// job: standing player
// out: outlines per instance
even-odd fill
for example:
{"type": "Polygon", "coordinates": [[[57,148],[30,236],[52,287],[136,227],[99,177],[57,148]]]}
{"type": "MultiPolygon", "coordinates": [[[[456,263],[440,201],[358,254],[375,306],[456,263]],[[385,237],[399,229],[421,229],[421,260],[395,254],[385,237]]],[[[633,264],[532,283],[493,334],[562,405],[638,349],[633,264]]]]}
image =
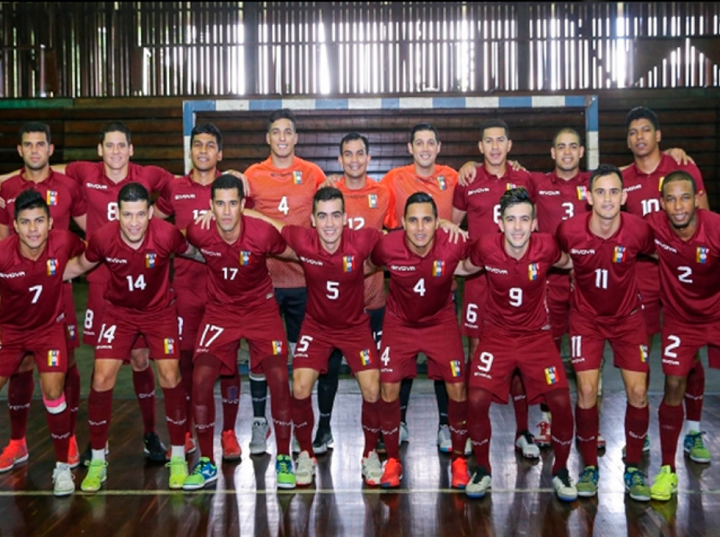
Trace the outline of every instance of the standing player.
{"type": "MultiPolygon", "coordinates": [[[[452,216],[452,204],[453,194],[457,181],[457,171],[447,166],[437,164],[436,160],[441,150],[441,143],[437,129],[429,123],[421,123],[412,127],[408,144],[408,151],[413,157],[413,164],[393,169],[386,174],[382,182],[395,198],[395,205],[389,209],[394,212],[394,223],[396,227],[401,225],[407,200],[417,192],[425,192],[432,197],[436,205],[439,219],[450,220],[452,216]]],[[[448,453],[453,449],[448,418],[448,395],[443,380],[436,380],[434,385],[439,415],[439,422],[437,438],[437,444],[440,451],[448,453]]],[[[402,380],[400,393],[401,419],[400,439],[403,443],[409,440],[409,431],[407,425],[406,416],[413,379],[409,377],[402,380]]]]}
{"type": "Polygon", "coordinates": [[[52,221],[47,204],[41,194],[32,189],[24,191],[17,196],[14,206],[14,227],[17,234],[0,242],[0,329],[3,344],[0,348],[0,389],[16,371],[25,355],[31,352],[39,369],[48,425],[52,438],[57,460],[53,475],[53,492],[57,497],[73,494],[75,487],[68,462],[70,430],[70,414],[64,389],[68,360],[62,277],[68,259],[83,252],[83,244],[78,237],[66,230],[51,230],[52,221]]]}
{"type": "Polygon", "coordinates": [[[610,342],[616,367],[620,368],[627,395],[625,422],[626,452],[624,481],[631,498],[640,501],[650,501],[650,491],[638,466],[648,425],[647,378],[648,370],[647,337],[636,281],[636,256],[652,254],[654,250],[652,230],[637,216],[620,212],[626,198],[620,171],[613,166],[601,165],[592,173],[589,184],[589,201],[593,211],[565,221],[559,226],[557,236],[561,249],[570,254],[573,261],[574,281],[570,319],[572,363],[576,372],[578,391],[576,412],[577,438],[585,467],[577,484],[578,496],[586,497],[596,496],[599,477],[597,444],[598,424],[597,395],[600,366],[606,339],[610,342]]]}
{"type": "MultiPolygon", "coordinates": [[[[37,122],[29,122],[22,126],[20,132],[20,143],[17,149],[25,164],[20,173],[5,180],[0,187],[0,197],[6,202],[0,210],[0,239],[5,239],[15,229],[11,227],[16,199],[24,190],[33,189],[42,195],[48,205],[54,228],[69,230],[71,218],[84,232],[87,212],[84,195],[76,182],[61,174],[53,171],[48,162],[54,151],[49,125],[37,122]]],[[[30,354],[23,361],[18,373],[11,377],[8,386],[8,405],[10,416],[10,441],[0,455],[0,472],[8,471],[18,463],[28,459],[26,432],[30,405],[34,388],[33,372],[34,360],[30,354]]],[[[68,344],[67,355],[68,360],[65,384],[65,395],[69,409],[71,434],[68,461],[72,469],[80,463],[75,431],[75,427],[80,395],[80,378],[75,359],[75,350],[79,345],[76,316],[71,283],[66,283],[63,287],[68,344]]]]}
{"type": "MultiPolygon", "coordinates": [[[[184,230],[200,216],[208,211],[212,183],[220,174],[217,168],[218,162],[222,160],[223,138],[218,128],[212,124],[197,125],[192,129],[190,143],[193,167],[188,175],[168,182],[165,193],[157,201],[155,216],[162,218],[172,215],[177,229],[184,230]]],[[[173,288],[177,295],[178,324],[180,339],[180,366],[187,400],[186,411],[188,418],[188,428],[186,434],[186,452],[191,454],[195,449],[192,433],[192,408],[191,404],[193,369],[193,358],[195,343],[207,298],[205,285],[206,267],[192,260],[180,257],[174,260],[173,288]]],[[[240,380],[237,370],[229,376],[222,376],[220,381],[223,407],[223,423],[221,437],[223,460],[240,460],[241,450],[235,432],[235,426],[239,404],[240,380]]]]}
{"type": "MultiPolygon", "coordinates": [[[[688,380],[688,375],[695,365],[700,348],[706,345],[715,349],[708,354],[710,367],[720,367],[714,358],[716,349],[720,346],[720,279],[717,274],[720,267],[720,216],[707,210],[699,208],[695,180],[687,171],[674,171],[665,176],[662,186],[661,211],[648,214],[646,220],[654,230],[656,248],[659,261],[661,298],[664,310],[662,336],[662,360],[665,383],[664,397],[658,411],[662,457],[662,466],[651,489],[652,500],[668,501],[677,490],[678,478],[675,472],[675,454],[684,416],[682,404],[688,380]]],[[[694,443],[685,441],[685,450],[692,459],[694,443]]]]}
{"type": "MultiPolygon", "coordinates": [[[[283,109],[274,111],[269,117],[266,141],[270,148],[270,156],[263,162],[250,166],[245,173],[251,187],[251,196],[255,209],[264,215],[283,223],[309,227],[313,196],[318,188],[325,180],[325,175],[319,167],[296,156],[295,149],[298,139],[295,116],[289,109],[283,109]]],[[[284,319],[291,353],[297,344],[299,331],[304,315],[307,298],[306,284],[301,265],[295,261],[275,259],[268,259],[268,267],[272,278],[275,296],[284,319]]],[[[249,374],[254,417],[250,451],[253,456],[265,453],[270,430],[265,415],[267,392],[267,383],[258,371],[249,374]]]]}
{"type": "MultiPolygon", "coordinates": [[[[518,187],[529,189],[530,177],[526,171],[517,171],[508,166],[507,156],[512,147],[508,126],[502,119],[490,119],[481,126],[481,141],[477,144],[484,161],[476,167],[475,181],[468,185],[458,185],[455,189],[453,200],[452,219],[453,223],[461,223],[467,214],[468,229],[471,239],[476,240],[487,234],[496,235],[500,218],[500,206],[498,201],[505,191],[518,187]]],[[[466,278],[464,288],[462,333],[469,338],[469,356],[474,356],[482,331],[485,307],[487,300],[487,276],[483,273],[466,278]]],[[[540,453],[533,436],[529,431],[528,418],[528,403],[520,376],[517,374],[513,376],[510,392],[512,396],[516,420],[516,437],[515,446],[527,458],[538,458],[540,453]]]]}
{"type": "Polygon", "coordinates": [[[117,199],[119,220],[107,223],[91,236],[85,253],[69,261],[64,278],[73,278],[92,269],[101,262],[108,266],[110,279],[107,285],[105,296],[107,303],[99,326],[91,390],[88,401],[88,416],[92,457],[87,474],[81,485],[82,491],[97,492],[106,478],[105,449],[112,410],[112,395],[118,373],[124,361],[129,360],[133,345],[139,337],[144,336],[156,365],[165,400],[166,417],[171,443],[169,488],[180,489],[187,475],[184,447],[185,435],[185,396],[179,369],[177,315],[169,279],[170,256],[192,252],[179,229],[159,219],[154,219],[148,190],[139,183],[128,183],[122,187],[117,199]]]}
{"type": "Polygon", "coordinates": [[[464,489],[469,479],[464,453],[467,440],[466,417],[465,363],[463,346],[452,297],[453,274],[460,260],[467,257],[469,243],[461,242],[453,244],[446,234],[435,233],[439,225],[437,207],[431,195],[418,191],[407,199],[403,220],[404,232],[390,233],[379,242],[371,256],[371,264],[377,267],[385,266],[390,275],[387,315],[384,320],[381,359],[381,428],[388,456],[381,481],[383,487],[399,487],[403,472],[399,456],[400,402],[398,398],[402,379],[416,377],[416,355],[422,351],[428,358],[428,378],[445,381],[449,398],[448,415],[452,440],[452,487],[464,489]]]}
{"type": "MultiPolygon", "coordinates": [[[[382,230],[384,226],[390,229],[397,227],[394,220],[394,210],[395,204],[393,193],[382,183],[374,181],[367,176],[367,168],[371,159],[368,138],[357,133],[349,133],[340,141],[340,155],[338,159],[344,171],[344,175],[335,185],[343,195],[348,227],[352,229],[373,229],[382,230]]],[[[326,373],[320,374],[317,386],[317,395],[319,414],[318,427],[312,447],[315,454],[321,454],[333,447],[333,438],[330,424],[334,401],[338,386],[339,371],[342,361],[342,353],[335,349],[328,360],[326,373]]],[[[369,316],[371,329],[375,342],[379,345],[382,333],[382,325],[385,309],[385,299],[384,276],[380,271],[365,278],[365,308],[369,316]]]]}
{"type": "Polygon", "coordinates": [[[277,303],[273,299],[272,283],[267,269],[266,256],[286,254],[287,246],[278,232],[270,225],[256,218],[248,218],[242,214],[245,202],[242,183],[233,175],[225,174],[214,180],[211,189],[211,209],[216,221],[206,230],[193,223],[188,229],[188,240],[200,250],[207,262],[206,292],[207,301],[196,344],[193,375],[193,404],[196,430],[201,456],[191,475],[184,481],[183,489],[195,491],[217,480],[217,468],[214,462],[213,451],[215,413],[214,384],[219,375],[230,375],[237,370],[237,354],[242,337],[248,341],[251,367],[255,374],[264,373],[271,390],[271,410],[275,428],[277,455],[277,487],[294,489],[296,481],[289,452],[291,429],[290,393],[288,388],[287,345],[277,303]]]}
{"type": "Polygon", "coordinates": [[[535,208],[525,188],[514,188],[504,193],[500,200],[500,234],[482,236],[463,265],[466,271],[485,269],[488,281],[488,297],[482,339],[470,364],[468,427],[479,467],[466,487],[467,496],[478,498],[484,496],[490,485],[491,470],[489,452],[492,430],[489,415],[493,399],[506,405],[511,378],[517,369],[520,373],[530,401],[544,400],[557,419],[552,438],[555,454],[552,483],[558,498],[564,501],[574,501],[577,497],[577,491],[569,476],[566,465],[573,438],[573,422],[568,385],[560,355],[553,345],[546,302],[546,280],[550,268],[555,265],[565,268],[569,266],[569,257],[560,251],[554,238],[549,233],[532,233],[536,225],[535,208]]]}
{"type": "MultiPolygon", "coordinates": [[[[704,209],[710,209],[699,169],[693,164],[680,164],[670,156],[661,152],[659,146],[662,136],[658,118],[652,110],[644,107],[636,107],[629,112],[626,119],[628,134],[627,138],[628,146],[634,155],[634,163],[623,170],[623,180],[627,194],[626,208],[628,212],[642,217],[650,213],[660,211],[663,179],[670,171],[683,170],[690,174],[696,182],[698,206],[704,209]]],[[[700,424],[704,394],[705,374],[702,363],[698,358],[688,375],[685,402],[687,411],[688,429],[685,439],[694,460],[698,462],[710,462],[710,452],[704,445],[700,431],[700,424]]],[[[657,261],[650,259],[643,259],[638,272],[638,286],[643,300],[643,309],[650,348],[652,343],[653,336],[661,331],[660,315],[660,289],[657,283],[659,278],[657,261]]],[[[649,451],[649,440],[645,441],[645,450],[649,451]]]]}

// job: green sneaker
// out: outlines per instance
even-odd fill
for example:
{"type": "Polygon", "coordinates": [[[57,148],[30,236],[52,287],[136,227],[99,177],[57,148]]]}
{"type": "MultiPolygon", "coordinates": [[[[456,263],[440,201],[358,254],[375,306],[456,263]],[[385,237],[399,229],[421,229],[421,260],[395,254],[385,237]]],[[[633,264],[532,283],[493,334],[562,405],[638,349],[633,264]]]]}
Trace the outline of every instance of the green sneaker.
{"type": "Polygon", "coordinates": [[[651,497],[651,493],[650,489],[645,482],[645,478],[638,468],[634,467],[627,467],[624,474],[625,489],[629,494],[631,499],[638,501],[650,501],[651,497]]]}
{"type": "Polygon", "coordinates": [[[92,460],[89,465],[87,474],[81,484],[81,490],[87,492],[95,492],[99,491],[102,485],[106,481],[107,475],[107,467],[108,465],[106,461],[92,460]]]}
{"type": "Polygon", "coordinates": [[[198,490],[204,488],[206,485],[217,481],[217,468],[215,464],[211,462],[209,458],[205,457],[201,457],[190,475],[186,477],[182,486],[183,490],[198,490]]]}
{"type": "Polygon", "coordinates": [[[277,487],[283,489],[294,489],[296,486],[296,478],[293,469],[293,465],[291,457],[288,455],[278,455],[276,462],[277,482],[277,487]]]}
{"type": "Polygon", "coordinates": [[[182,489],[185,481],[188,476],[188,472],[186,460],[182,457],[171,457],[170,461],[165,466],[170,468],[169,487],[172,490],[177,490],[182,489]]]}
{"type": "Polygon", "coordinates": [[[599,476],[598,468],[594,466],[586,466],[580,475],[576,487],[578,496],[587,498],[596,496],[598,488],[599,476]]]}
{"type": "Polygon", "coordinates": [[[691,431],[685,436],[683,445],[684,451],[692,461],[699,463],[709,463],[711,460],[711,456],[709,451],[705,446],[702,437],[706,432],[691,431]]]}
{"type": "Polygon", "coordinates": [[[650,490],[651,499],[659,501],[667,501],[671,499],[672,495],[677,492],[678,482],[678,478],[676,473],[672,471],[670,465],[664,465],[661,468],[655,479],[655,481],[650,490]]]}

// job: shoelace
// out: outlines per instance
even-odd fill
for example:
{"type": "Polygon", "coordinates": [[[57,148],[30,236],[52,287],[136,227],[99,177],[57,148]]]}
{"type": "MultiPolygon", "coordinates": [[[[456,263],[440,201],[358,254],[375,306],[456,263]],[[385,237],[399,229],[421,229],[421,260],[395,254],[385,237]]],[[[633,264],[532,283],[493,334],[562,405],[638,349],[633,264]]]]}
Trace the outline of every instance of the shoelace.
{"type": "Polygon", "coordinates": [[[285,460],[278,460],[277,462],[277,466],[281,473],[289,473],[290,471],[290,465],[289,461],[285,460]]]}
{"type": "Polygon", "coordinates": [[[591,469],[587,469],[585,470],[584,470],[580,477],[580,482],[586,483],[590,482],[594,482],[594,471],[591,469]]]}

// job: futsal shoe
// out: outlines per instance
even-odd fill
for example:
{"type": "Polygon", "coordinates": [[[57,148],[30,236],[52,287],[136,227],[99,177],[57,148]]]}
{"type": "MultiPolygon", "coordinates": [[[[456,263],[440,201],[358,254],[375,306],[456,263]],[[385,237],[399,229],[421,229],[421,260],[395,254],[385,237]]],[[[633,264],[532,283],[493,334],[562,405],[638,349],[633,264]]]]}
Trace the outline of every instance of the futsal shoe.
{"type": "Polygon", "coordinates": [[[535,443],[541,448],[546,448],[552,446],[551,431],[551,424],[547,421],[543,420],[537,425],[539,429],[538,433],[535,437],[535,443]]]}
{"type": "Polygon", "coordinates": [[[98,492],[107,478],[107,462],[95,459],[90,461],[87,474],[81,484],[81,490],[88,492],[98,492]]]}
{"type": "Polygon", "coordinates": [[[68,464],[70,469],[74,469],[78,467],[80,463],[80,458],[76,436],[72,435],[69,440],[68,455],[68,464]]]}
{"type": "Polygon", "coordinates": [[[302,451],[299,455],[296,461],[296,468],[295,472],[296,482],[297,486],[307,486],[313,483],[317,462],[315,457],[310,457],[308,451],[302,451]]]}
{"type": "Polygon", "coordinates": [[[651,499],[653,500],[666,502],[670,500],[673,495],[677,493],[678,485],[678,475],[673,471],[669,465],[663,465],[660,469],[650,490],[651,499]]]}
{"type": "Polygon", "coordinates": [[[383,470],[382,465],[375,451],[371,451],[368,456],[363,458],[361,462],[363,479],[366,485],[373,486],[380,486],[383,475],[383,470]]]}
{"type": "Polygon", "coordinates": [[[465,490],[470,478],[468,473],[467,460],[462,457],[456,457],[451,464],[451,487],[456,489],[465,490]]]}
{"type": "Polygon", "coordinates": [[[627,467],[624,473],[625,488],[631,499],[638,501],[650,501],[651,497],[651,489],[647,485],[645,481],[645,477],[639,469],[635,467],[627,467]]]}
{"type": "Polygon", "coordinates": [[[261,455],[267,452],[267,440],[271,434],[267,419],[263,418],[254,418],[252,428],[252,434],[249,446],[251,456],[252,455],[261,455]]]}
{"type": "Polygon", "coordinates": [[[705,446],[702,437],[706,432],[689,431],[684,438],[683,447],[684,453],[686,453],[691,460],[697,463],[709,463],[711,460],[711,455],[709,451],[705,446]]]}
{"type": "Polygon", "coordinates": [[[183,488],[185,480],[188,476],[188,472],[187,463],[184,457],[180,456],[175,457],[171,457],[169,462],[165,465],[170,468],[169,487],[172,490],[179,490],[183,488]]]}
{"type": "Polygon", "coordinates": [[[221,433],[222,458],[226,461],[239,461],[241,458],[241,448],[239,444],[234,430],[226,430],[221,433]]]}
{"type": "Polygon", "coordinates": [[[200,457],[191,474],[187,476],[182,486],[182,490],[198,490],[203,488],[209,484],[216,482],[218,478],[216,465],[206,457],[200,457]]]}
{"type": "Polygon", "coordinates": [[[23,463],[27,461],[29,457],[25,438],[16,440],[11,439],[0,455],[0,473],[9,471],[14,468],[15,465],[23,463]]]}
{"type": "Polygon", "coordinates": [[[528,459],[537,459],[540,455],[540,450],[532,434],[525,430],[520,433],[516,440],[515,445],[516,450],[521,452],[523,456],[528,459]]]}
{"type": "Polygon", "coordinates": [[[318,429],[316,435],[315,439],[313,442],[313,451],[315,455],[325,454],[329,449],[333,449],[334,443],[332,432],[328,429],[318,429]]]}
{"type": "Polygon", "coordinates": [[[468,497],[474,499],[479,499],[483,498],[491,487],[491,476],[485,467],[481,465],[475,472],[465,488],[465,492],[468,497]]]}
{"type": "Polygon", "coordinates": [[[167,462],[167,449],[155,432],[150,432],[145,434],[144,439],[144,453],[147,458],[154,462],[165,463],[167,462]]]}
{"type": "Polygon", "coordinates": [[[399,488],[403,475],[403,467],[399,460],[395,458],[389,458],[385,463],[383,469],[383,474],[381,478],[381,486],[384,488],[399,488]]]}
{"type": "Polygon", "coordinates": [[[53,488],[53,494],[57,497],[61,497],[70,495],[75,492],[74,477],[70,471],[70,467],[67,463],[57,462],[52,474],[53,488]]]}
{"type": "Polygon", "coordinates": [[[576,487],[573,483],[569,475],[567,468],[561,468],[552,480],[553,487],[559,500],[569,502],[575,501],[578,497],[578,491],[576,487]]]}
{"type": "Polygon", "coordinates": [[[440,452],[447,453],[451,453],[452,449],[452,442],[450,430],[448,425],[440,425],[438,429],[437,438],[437,445],[440,452]]]}
{"type": "Polygon", "coordinates": [[[586,466],[581,473],[576,487],[579,497],[588,498],[596,496],[597,494],[599,479],[599,472],[597,467],[593,466],[586,466]]]}
{"type": "Polygon", "coordinates": [[[277,487],[281,489],[294,489],[296,486],[296,477],[293,471],[293,466],[291,457],[288,455],[278,455],[276,462],[277,483],[277,487]]]}

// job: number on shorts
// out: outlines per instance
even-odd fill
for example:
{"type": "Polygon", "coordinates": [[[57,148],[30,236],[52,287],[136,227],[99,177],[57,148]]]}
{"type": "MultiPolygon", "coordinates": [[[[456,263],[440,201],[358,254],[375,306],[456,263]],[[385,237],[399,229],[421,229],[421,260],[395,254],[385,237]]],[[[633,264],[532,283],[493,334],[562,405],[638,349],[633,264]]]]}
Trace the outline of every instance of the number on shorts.
{"type": "Polygon", "coordinates": [[[466,313],[466,322],[473,325],[477,322],[477,317],[478,317],[477,313],[478,305],[474,303],[468,303],[466,313]]]}
{"type": "Polygon", "coordinates": [[[383,366],[387,367],[389,365],[390,359],[390,346],[386,347],[382,354],[380,359],[382,360],[383,366]]]}
{"type": "Polygon", "coordinates": [[[310,344],[313,340],[313,336],[303,335],[300,339],[296,348],[296,353],[306,353],[308,349],[310,344]]]}
{"type": "Polygon", "coordinates": [[[571,336],[571,356],[574,358],[582,357],[581,338],[582,336],[571,336]]]}
{"type": "Polygon", "coordinates": [[[494,360],[494,355],[488,352],[481,352],[478,359],[479,363],[476,368],[481,372],[487,372],[491,370],[492,364],[494,360]]]}
{"type": "Polygon", "coordinates": [[[214,325],[206,324],[203,331],[199,344],[200,347],[207,348],[224,332],[224,328],[214,325]]]}
{"type": "Polygon", "coordinates": [[[692,268],[685,266],[680,266],[677,270],[681,273],[677,275],[680,282],[691,284],[693,283],[692,276],[692,268]]]}
{"type": "Polygon", "coordinates": [[[37,303],[39,299],[43,289],[43,285],[37,285],[29,288],[29,292],[34,293],[33,298],[32,296],[31,304],[35,304],[37,303]]]}
{"type": "Polygon", "coordinates": [[[92,310],[87,309],[86,312],[84,320],[84,326],[85,330],[88,330],[92,328],[93,324],[94,317],[94,313],[93,310],[92,310]]]}
{"type": "Polygon", "coordinates": [[[184,320],[182,317],[178,316],[177,318],[178,322],[178,333],[179,337],[182,337],[184,324],[184,320]]]}
{"type": "Polygon", "coordinates": [[[509,291],[510,300],[509,302],[511,306],[515,307],[519,307],[522,305],[523,297],[523,293],[521,288],[511,288],[509,291]]]}
{"type": "Polygon", "coordinates": [[[674,335],[668,335],[667,339],[673,343],[671,343],[665,347],[664,356],[670,358],[677,358],[677,353],[673,351],[681,345],[681,339],[674,335]]]}
{"type": "Polygon", "coordinates": [[[426,290],[425,285],[424,278],[421,278],[414,287],[413,291],[420,295],[422,297],[424,297],[426,290]]]}
{"type": "Polygon", "coordinates": [[[115,338],[116,325],[111,325],[106,328],[107,324],[102,324],[98,338],[98,343],[100,343],[103,339],[109,343],[111,343],[115,338]]]}

